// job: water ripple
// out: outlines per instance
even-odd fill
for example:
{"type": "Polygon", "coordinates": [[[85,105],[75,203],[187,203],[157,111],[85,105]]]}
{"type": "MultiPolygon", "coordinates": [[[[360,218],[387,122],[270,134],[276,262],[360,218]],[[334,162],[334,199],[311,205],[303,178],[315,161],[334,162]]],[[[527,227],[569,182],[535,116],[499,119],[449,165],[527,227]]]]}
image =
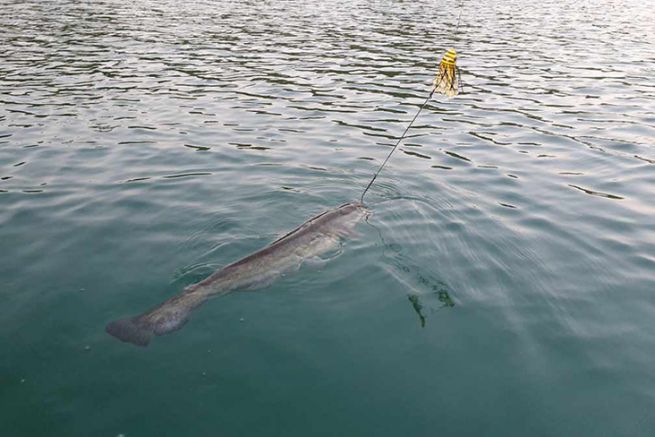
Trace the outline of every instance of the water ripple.
{"type": "MultiPolygon", "coordinates": [[[[8,353],[0,373],[39,380],[41,387],[7,386],[11,418],[50,407],[39,429],[19,424],[22,434],[116,434],[111,421],[135,427],[128,434],[161,435],[161,428],[124,418],[160,414],[161,399],[179,395],[180,417],[203,417],[205,405],[223,405],[237,421],[256,410],[239,404],[242,393],[267,405],[280,405],[277,380],[285,381],[291,405],[330,434],[373,434],[375,424],[335,430],[332,424],[358,423],[367,414],[337,387],[348,386],[369,394],[372,410],[381,411],[379,432],[420,434],[437,428],[447,435],[528,435],[538,428],[546,435],[633,435],[655,423],[643,411],[655,398],[648,351],[655,349],[653,290],[655,286],[655,157],[654,10],[642,1],[464,1],[460,31],[453,34],[458,2],[302,2],[46,1],[4,1],[0,16],[0,236],[3,245],[0,326],[8,353]],[[373,216],[333,264],[286,279],[271,295],[227,299],[205,311],[194,326],[160,349],[138,359],[104,342],[101,322],[119,311],[145,306],[262,245],[323,209],[358,197],[427,94],[440,55],[450,46],[457,48],[465,92],[453,99],[433,98],[369,193],[373,216]],[[214,367],[227,376],[215,385],[231,397],[227,403],[206,386],[187,391],[189,363],[214,367]],[[82,369],[65,347],[101,342],[85,359],[99,361],[82,369]],[[189,348],[218,340],[225,355],[198,359],[189,348]],[[101,393],[110,380],[113,401],[60,393],[101,393]],[[230,317],[250,311],[249,324],[229,326],[230,317]],[[390,415],[382,402],[391,391],[399,395],[390,415]],[[320,396],[300,405],[308,385],[320,396]],[[505,421],[507,411],[516,411],[524,422],[505,421]],[[84,417],[91,419],[78,429],[65,428],[84,417]],[[161,381],[174,381],[175,394],[167,392],[161,381]],[[397,427],[397,417],[417,418],[397,427]],[[118,368],[126,385],[115,382],[118,368]],[[256,337],[256,352],[246,353],[256,337]]],[[[160,422],[176,434],[216,432],[212,420],[177,426],[164,416],[160,422]]],[[[225,434],[248,433],[223,417],[225,434]]]]}

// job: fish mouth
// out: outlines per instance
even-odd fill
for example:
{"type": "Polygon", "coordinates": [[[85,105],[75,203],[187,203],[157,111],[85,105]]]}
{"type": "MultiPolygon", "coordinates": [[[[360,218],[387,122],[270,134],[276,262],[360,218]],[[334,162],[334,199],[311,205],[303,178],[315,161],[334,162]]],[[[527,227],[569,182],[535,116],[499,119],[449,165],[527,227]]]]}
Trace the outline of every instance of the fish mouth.
{"type": "Polygon", "coordinates": [[[358,214],[357,220],[367,219],[371,216],[371,212],[362,202],[356,201],[352,201],[354,202],[349,202],[342,205],[337,208],[341,215],[345,216],[353,214],[358,214]]]}
{"type": "Polygon", "coordinates": [[[342,215],[346,215],[357,212],[360,212],[367,216],[368,216],[369,212],[368,208],[367,208],[360,202],[355,201],[353,202],[349,202],[342,205],[337,208],[337,209],[342,215]]]}

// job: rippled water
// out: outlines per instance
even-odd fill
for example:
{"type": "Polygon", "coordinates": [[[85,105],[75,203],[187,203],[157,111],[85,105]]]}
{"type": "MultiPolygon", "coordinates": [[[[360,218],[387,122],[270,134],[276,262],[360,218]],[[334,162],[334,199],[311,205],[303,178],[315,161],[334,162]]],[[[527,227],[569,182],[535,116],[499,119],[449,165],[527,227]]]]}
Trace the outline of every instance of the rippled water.
{"type": "Polygon", "coordinates": [[[655,11],[647,1],[464,1],[460,31],[453,34],[458,2],[189,2],[137,1],[4,1],[0,13],[0,413],[3,435],[339,435],[650,436],[655,434],[655,298],[655,11]],[[141,349],[117,341],[103,332],[107,321],[146,309],[224,265],[259,248],[316,213],[356,198],[428,92],[438,57],[451,45],[459,51],[465,93],[453,99],[436,98],[430,103],[369,194],[373,216],[337,258],[323,266],[307,266],[258,293],[237,293],[207,303],[184,329],[141,349]]]}

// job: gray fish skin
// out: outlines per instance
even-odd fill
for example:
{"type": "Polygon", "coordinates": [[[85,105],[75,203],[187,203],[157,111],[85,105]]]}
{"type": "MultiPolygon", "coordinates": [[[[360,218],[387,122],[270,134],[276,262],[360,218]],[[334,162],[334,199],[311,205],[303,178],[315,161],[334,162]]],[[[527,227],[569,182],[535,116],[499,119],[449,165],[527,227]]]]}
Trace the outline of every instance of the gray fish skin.
{"type": "Polygon", "coordinates": [[[353,233],[355,227],[360,220],[368,215],[368,211],[360,202],[352,202],[324,212],[310,219],[294,230],[262,249],[238,261],[218,270],[202,281],[189,286],[181,293],[165,301],[156,307],[138,316],[113,321],[106,326],[106,331],[122,341],[132,343],[139,346],[147,346],[154,335],[161,335],[178,330],[186,323],[192,311],[211,297],[237,290],[260,288],[270,283],[282,274],[300,267],[303,261],[320,255],[338,247],[340,239],[353,233]]]}

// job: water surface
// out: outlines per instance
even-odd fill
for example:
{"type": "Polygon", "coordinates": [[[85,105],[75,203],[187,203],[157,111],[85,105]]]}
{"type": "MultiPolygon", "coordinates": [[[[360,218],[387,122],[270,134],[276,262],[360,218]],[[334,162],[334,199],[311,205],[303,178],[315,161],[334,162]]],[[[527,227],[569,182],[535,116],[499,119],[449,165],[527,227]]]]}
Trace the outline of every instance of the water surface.
{"type": "Polygon", "coordinates": [[[272,2],[70,1],[3,1],[0,20],[0,413],[3,435],[117,436],[240,435],[650,436],[655,434],[655,297],[655,12],[644,1],[464,1],[461,28],[453,33],[458,2],[272,2]],[[222,266],[260,248],[320,211],[356,198],[426,96],[440,55],[451,45],[459,51],[465,93],[453,99],[436,98],[428,105],[368,196],[374,216],[329,264],[303,267],[259,293],[238,293],[208,302],[182,331],[157,339],[145,350],[121,343],[103,332],[106,322],[147,309],[222,266]]]}

